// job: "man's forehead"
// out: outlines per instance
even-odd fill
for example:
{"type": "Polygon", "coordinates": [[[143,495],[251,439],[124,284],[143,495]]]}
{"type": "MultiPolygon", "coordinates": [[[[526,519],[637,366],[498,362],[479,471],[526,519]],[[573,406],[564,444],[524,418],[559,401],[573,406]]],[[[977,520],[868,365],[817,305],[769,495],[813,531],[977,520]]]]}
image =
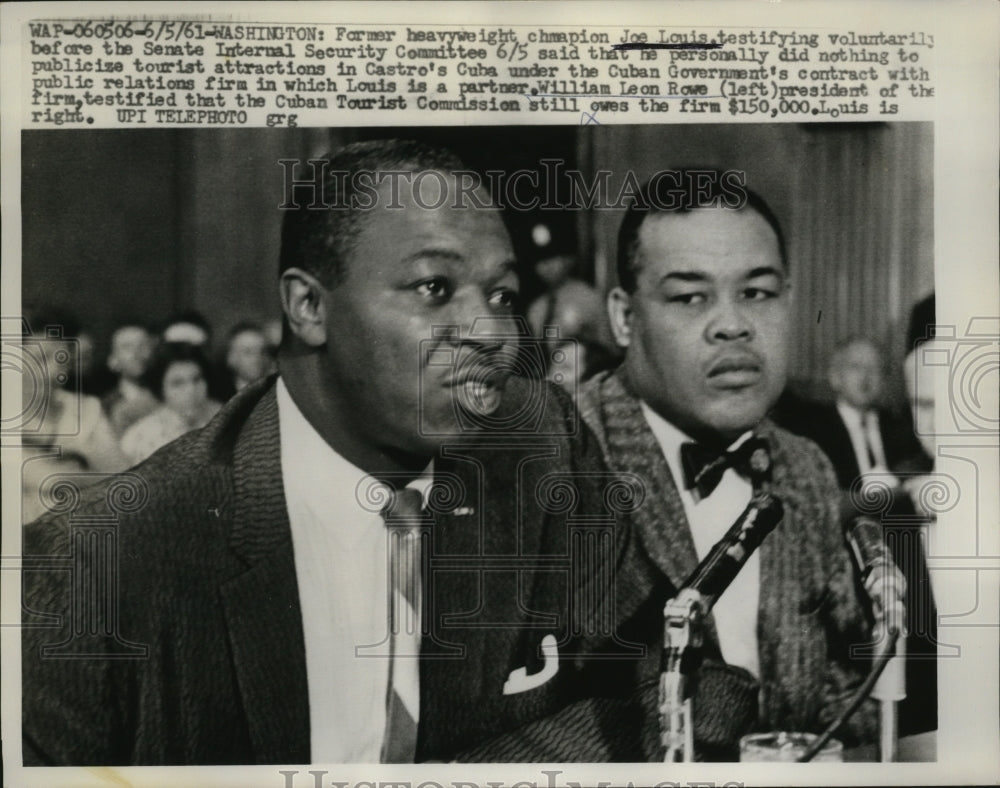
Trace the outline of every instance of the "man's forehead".
{"type": "Polygon", "coordinates": [[[393,195],[399,200],[394,208],[388,202],[381,202],[366,211],[366,215],[362,217],[349,251],[345,270],[348,277],[359,276],[366,279],[376,269],[388,272],[421,262],[433,261],[456,275],[473,265],[479,270],[488,267],[490,276],[500,269],[513,268],[514,252],[506,227],[497,210],[477,207],[456,207],[450,200],[442,205],[423,203],[404,196],[406,191],[393,195]]]}
{"type": "Polygon", "coordinates": [[[747,273],[763,265],[771,267],[780,273],[784,272],[777,235],[763,216],[751,209],[737,210],[722,208],[715,208],[681,212],[658,212],[651,215],[643,222],[638,235],[640,260],[643,264],[654,262],[667,271],[675,266],[682,270],[701,265],[723,270],[727,273],[747,273]]]}
{"type": "Polygon", "coordinates": [[[456,173],[438,169],[415,169],[374,172],[372,176],[379,206],[397,207],[401,205],[431,209],[441,207],[467,208],[490,207],[495,213],[497,209],[495,202],[481,180],[476,178],[469,172],[456,173]]]}
{"type": "Polygon", "coordinates": [[[509,245],[509,237],[499,211],[491,206],[485,194],[480,194],[478,201],[458,188],[453,177],[445,175],[448,179],[422,189],[417,183],[402,183],[397,187],[383,181],[378,190],[378,202],[368,210],[367,222],[373,234],[385,233],[389,227],[405,228],[410,235],[384,239],[402,241],[458,233],[479,236],[483,234],[509,245]]]}

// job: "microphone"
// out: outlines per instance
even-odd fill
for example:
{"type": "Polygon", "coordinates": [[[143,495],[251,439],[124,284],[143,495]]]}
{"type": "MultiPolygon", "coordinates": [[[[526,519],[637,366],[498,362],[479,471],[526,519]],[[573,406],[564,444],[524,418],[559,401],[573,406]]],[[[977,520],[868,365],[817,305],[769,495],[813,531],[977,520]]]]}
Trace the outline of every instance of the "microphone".
{"type": "Polygon", "coordinates": [[[733,525],[685,581],[681,589],[700,593],[703,613],[707,614],[717,600],[731,583],[752,554],[783,517],[784,509],[781,500],[766,491],[755,495],[733,525]]]}
{"type": "Polygon", "coordinates": [[[903,604],[906,591],[906,580],[892,559],[883,538],[881,525],[870,517],[856,516],[848,527],[846,537],[861,575],[862,584],[871,601],[877,625],[884,625],[888,632],[905,636],[905,615],[903,604]]]}
{"type": "Polygon", "coordinates": [[[689,678],[695,673],[701,660],[702,622],[718,598],[732,582],[755,550],[783,517],[784,509],[780,500],[767,491],[756,494],[736,521],[685,581],[676,597],[668,601],[664,608],[664,647],[661,658],[659,701],[661,736],[665,749],[664,761],[693,760],[694,740],[689,678]]]}
{"type": "Polygon", "coordinates": [[[848,527],[846,537],[861,575],[864,588],[872,603],[875,625],[872,637],[875,643],[891,650],[891,655],[871,690],[871,696],[879,701],[879,740],[880,760],[886,762],[897,761],[898,749],[897,703],[906,698],[905,662],[906,654],[905,638],[906,634],[904,598],[906,591],[906,580],[893,561],[883,539],[881,525],[870,517],[856,516],[848,527]]]}

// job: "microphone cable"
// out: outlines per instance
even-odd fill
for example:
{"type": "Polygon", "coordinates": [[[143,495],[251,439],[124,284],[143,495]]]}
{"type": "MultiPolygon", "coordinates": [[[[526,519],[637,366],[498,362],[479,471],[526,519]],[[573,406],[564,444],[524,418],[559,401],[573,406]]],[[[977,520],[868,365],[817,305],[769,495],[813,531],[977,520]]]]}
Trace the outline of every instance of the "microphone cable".
{"type": "Polygon", "coordinates": [[[886,631],[888,636],[885,647],[874,658],[872,667],[869,674],[859,687],[854,697],[838,718],[831,723],[795,762],[809,762],[823,748],[830,739],[857,710],[870,693],[874,685],[885,669],[889,662],[895,655],[895,646],[900,634],[898,630],[894,628],[886,631]]]}

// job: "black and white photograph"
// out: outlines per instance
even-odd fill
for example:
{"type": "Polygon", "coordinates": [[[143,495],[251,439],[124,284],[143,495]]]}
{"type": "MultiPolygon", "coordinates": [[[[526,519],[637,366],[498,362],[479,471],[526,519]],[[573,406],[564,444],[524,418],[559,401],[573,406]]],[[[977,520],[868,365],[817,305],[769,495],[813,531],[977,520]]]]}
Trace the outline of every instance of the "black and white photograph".
{"type": "MultiPolygon", "coordinates": [[[[850,700],[879,652],[867,646],[873,613],[842,535],[887,488],[895,505],[920,516],[919,475],[933,467],[915,434],[904,383],[904,358],[933,324],[932,128],[928,123],[839,125],[406,129],[44,132],[23,138],[23,297],[31,330],[78,361],[43,416],[79,415],[78,434],[51,458],[48,438],[62,427],[39,425],[39,457],[24,464],[26,511],[59,507],[57,482],[123,471],[145,504],[117,527],[112,619],[85,623],[110,629],[120,661],[34,660],[46,645],[84,653],[100,645],[42,625],[26,632],[24,740],[42,764],[242,763],[375,760],[384,741],[382,713],[362,735],[360,709],[382,700],[386,664],[353,653],[387,630],[373,599],[388,592],[386,545],[300,537],[294,520],[380,521],[354,493],[364,476],[410,484],[465,450],[454,442],[468,430],[471,442],[553,440],[550,458],[532,443],[520,449],[545,475],[599,466],[637,482],[643,501],[618,528],[661,573],[637,599],[639,611],[602,608],[652,660],[638,669],[637,688],[659,689],[663,609],[754,499],[750,457],[729,460],[732,444],[769,432],[763,489],[783,503],[785,516],[748,563],[696,638],[734,677],[703,715],[734,730],[705,730],[705,753],[736,760],[739,736],[762,730],[820,734],[850,700]],[[685,478],[694,437],[719,449],[715,491],[685,478]],[[107,698],[129,688],[129,712],[97,724],[107,698]],[[528,397],[504,419],[495,413],[508,394],[528,397]],[[571,422],[564,440],[546,421],[550,409],[571,422]],[[285,444],[283,404],[303,436],[285,444]],[[357,631],[330,622],[366,615],[372,619],[357,631]],[[345,707],[352,709],[349,741],[337,742],[345,707]],[[87,708],[86,731],[59,727],[87,708]],[[251,506],[261,532],[238,534],[251,506]],[[255,556],[237,538],[273,545],[255,556]],[[310,612],[335,631],[312,634],[310,612]]],[[[622,659],[583,665],[592,678],[528,709],[500,691],[509,675],[543,651],[545,636],[570,645],[570,611],[536,604],[532,591],[543,579],[567,599],[584,555],[548,568],[528,552],[523,569],[491,559],[525,550],[536,497],[514,473],[484,466],[476,486],[511,483],[480,503],[465,484],[454,509],[471,511],[453,527],[475,534],[479,567],[455,565],[441,523],[433,522],[428,569],[455,588],[457,608],[429,598],[427,632],[443,642],[473,637],[461,659],[428,662],[426,680],[458,685],[451,692],[429,686],[418,717],[429,729],[413,756],[450,760],[574,698],[605,693],[622,659]],[[491,680],[459,672],[482,664],[491,655],[491,680]],[[495,642],[481,631],[492,620],[500,631],[495,642]],[[495,605],[532,618],[485,612],[495,605]]],[[[921,756],[932,755],[936,716],[933,594],[921,556],[904,553],[931,518],[899,525],[897,566],[909,570],[892,604],[908,602],[910,687],[898,704],[900,736],[920,735],[921,756]]],[[[630,738],[619,756],[608,744],[555,738],[550,751],[540,738],[522,752],[533,760],[646,760],[663,744],[630,738]]],[[[856,747],[876,744],[877,707],[868,701],[840,731],[856,747]]],[[[531,546],[560,545],[551,555],[572,553],[566,516],[540,519],[531,546]]],[[[64,554],[69,515],[38,530],[38,556],[64,554]]],[[[634,596],[643,568],[611,564],[616,598],[634,596]]],[[[77,505],[107,507],[107,482],[77,505]]],[[[641,703],[608,724],[619,730],[644,709],[641,703]]],[[[646,731],[657,731],[657,702],[648,703],[646,731]]],[[[55,597],[39,568],[40,600],[55,597]]]]}
{"type": "MultiPolygon", "coordinates": [[[[712,115],[715,98],[661,80],[660,93],[591,94],[583,76],[507,97],[495,81],[461,82],[463,112],[437,99],[436,121],[329,122],[224,123],[207,102],[141,128],[117,109],[117,123],[40,115],[4,125],[5,164],[16,136],[17,178],[4,178],[4,282],[16,282],[17,308],[3,310],[4,567],[21,605],[4,604],[4,760],[25,784],[255,784],[281,786],[430,785],[731,784],[920,781],[962,756],[984,778],[989,752],[960,754],[969,700],[996,698],[996,544],[995,436],[999,310],[956,308],[952,243],[969,200],[968,235],[980,237],[998,192],[959,194],[951,171],[953,125],[870,109],[797,119],[690,117],[634,122],[638,101],[712,115]],[[503,122],[473,102],[579,102],[552,122],[503,122]]],[[[61,36],[34,23],[33,96],[56,113],[54,91],[84,90],[55,71],[83,72],[61,36]]],[[[338,81],[380,42],[331,23],[307,57],[339,64],[338,81]]],[[[645,34],[566,26],[550,47],[659,51],[645,34]]],[[[806,29],[779,34],[784,68],[811,57],[806,29]]],[[[475,35],[517,56],[524,33],[483,32],[475,35]]],[[[429,45],[408,28],[403,60],[429,45]]],[[[242,41],[225,58],[271,56],[242,41]]],[[[470,48],[465,72],[489,77],[470,48]]],[[[168,91],[152,76],[136,95],[168,91]]],[[[925,45],[912,33],[899,53],[925,45]]]]}

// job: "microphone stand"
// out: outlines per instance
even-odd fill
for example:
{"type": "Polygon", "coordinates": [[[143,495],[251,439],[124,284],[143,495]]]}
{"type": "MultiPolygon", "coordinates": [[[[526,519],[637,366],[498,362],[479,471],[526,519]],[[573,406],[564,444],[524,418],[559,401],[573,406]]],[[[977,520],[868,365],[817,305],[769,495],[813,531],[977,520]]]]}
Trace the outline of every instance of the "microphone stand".
{"type": "Polygon", "coordinates": [[[873,644],[876,648],[872,670],[860,686],[846,709],[823,732],[797,761],[809,762],[869,695],[879,701],[880,762],[895,762],[898,757],[897,703],[906,697],[904,663],[905,658],[906,614],[903,600],[906,588],[905,578],[889,557],[882,541],[878,524],[860,517],[855,526],[847,536],[859,567],[863,567],[863,586],[871,601],[874,615],[873,644]]]}
{"type": "Polygon", "coordinates": [[[659,693],[659,703],[661,740],[665,748],[664,762],[694,762],[694,746],[691,702],[694,675],[700,663],[705,611],[702,595],[696,589],[684,588],[678,595],[667,602],[664,609],[664,648],[662,658],[659,693]]]}
{"type": "Polygon", "coordinates": [[[661,740],[665,748],[665,762],[693,762],[695,754],[691,704],[695,676],[700,665],[704,638],[704,621],[714,602],[740,571],[750,555],[782,518],[784,510],[781,500],[762,490],[755,495],[736,521],[687,579],[676,596],[667,602],[664,608],[664,635],[659,692],[659,704],[661,740]]]}
{"type": "Polygon", "coordinates": [[[906,580],[892,559],[885,544],[881,524],[867,517],[856,517],[847,532],[847,540],[862,575],[862,584],[871,602],[874,615],[873,642],[884,649],[876,660],[880,673],[870,695],[879,701],[880,762],[895,762],[898,757],[898,734],[897,703],[906,698],[904,665],[905,659],[906,617],[905,603],[906,580]]]}
{"type": "MultiPolygon", "coordinates": [[[[894,762],[898,760],[898,703],[906,698],[905,683],[905,627],[895,624],[896,635],[895,652],[873,688],[871,696],[879,701],[879,738],[881,762],[894,762]]],[[[903,620],[902,616],[895,617],[901,613],[902,603],[897,603],[897,609],[891,614],[883,614],[876,623],[875,634],[875,642],[879,643],[889,636],[889,627],[886,622],[887,615],[892,615],[899,623],[903,620]]]]}

